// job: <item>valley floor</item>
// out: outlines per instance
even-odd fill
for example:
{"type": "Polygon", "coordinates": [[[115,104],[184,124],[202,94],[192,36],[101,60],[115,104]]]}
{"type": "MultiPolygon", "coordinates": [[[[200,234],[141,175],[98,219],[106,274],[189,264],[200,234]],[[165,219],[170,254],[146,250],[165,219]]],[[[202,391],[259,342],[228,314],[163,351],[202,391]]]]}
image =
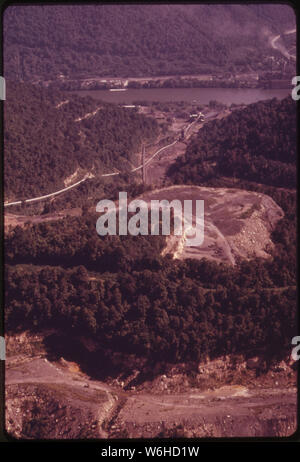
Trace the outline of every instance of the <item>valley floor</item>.
{"type": "Polygon", "coordinates": [[[167,437],[215,437],[288,436],[294,433],[296,429],[297,396],[296,391],[296,373],[291,364],[281,363],[264,374],[258,374],[256,370],[251,369],[251,364],[241,363],[234,370],[226,358],[199,367],[197,375],[191,381],[191,375],[175,367],[166,374],[158,374],[153,380],[145,381],[136,386],[130,386],[139,371],[133,371],[133,377],[104,381],[94,380],[80,370],[79,366],[62,358],[58,361],[50,361],[41,347],[39,352],[35,345],[42,340],[42,336],[37,335],[34,342],[23,333],[16,340],[8,339],[9,353],[6,365],[6,429],[9,435],[18,438],[45,438],[56,439],[83,438],[150,438],[162,436],[167,437]],[[34,348],[29,354],[28,348],[34,348]]]}

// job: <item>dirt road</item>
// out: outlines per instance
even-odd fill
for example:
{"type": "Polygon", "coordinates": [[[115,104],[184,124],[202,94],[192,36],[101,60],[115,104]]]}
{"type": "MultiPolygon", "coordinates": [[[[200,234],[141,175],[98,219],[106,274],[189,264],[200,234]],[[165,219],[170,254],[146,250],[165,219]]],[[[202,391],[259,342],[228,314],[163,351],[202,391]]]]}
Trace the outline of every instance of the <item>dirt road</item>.
{"type": "Polygon", "coordinates": [[[291,59],[296,60],[296,56],[289,53],[289,52],[282,43],[278,43],[282,35],[289,35],[295,33],[296,33],[296,29],[285,31],[284,34],[280,34],[272,38],[271,42],[271,46],[275,49],[281,52],[287,59],[291,59]]]}
{"type": "MultiPolygon", "coordinates": [[[[24,425],[35,411],[35,420],[41,419],[52,432],[46,437],[78,437],[76,432],[78,428],[88,434],[91,430],[93,437],[117,438],[122,436],[147,438],[156,436],[161,432],[172,431],[180,425],[190,432],[190,436],[271,436],[277,434],[292,435],[296,424],[296,387],[249,388],[239,385],[228,385],[205,391],[192,388],[182,393],[171,392],[165,384],[164,390],[156,394],[121,389],[92,379],[80,372],[76,364],[62,360],[52,363],[42,356],[30,358],[13,357],[8,359],[6,368],[7,426],[11,432],[23,437],[24,425]],[[47,399],[54,410],[50,413],[45,412],[47,399]]],[[[164,375],[158,382],[164,384],[164,375]]]]}

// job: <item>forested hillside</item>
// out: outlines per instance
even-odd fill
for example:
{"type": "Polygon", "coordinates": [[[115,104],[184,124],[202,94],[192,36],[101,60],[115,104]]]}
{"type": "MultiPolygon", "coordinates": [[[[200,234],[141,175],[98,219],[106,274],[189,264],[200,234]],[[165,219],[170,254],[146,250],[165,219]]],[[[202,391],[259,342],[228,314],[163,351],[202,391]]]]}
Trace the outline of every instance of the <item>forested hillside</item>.
{"type": "Polygon", "coordinates": [[[39,89],[31,85],[8,82],[4,116],[4,182],[6,199],[24,199],[49,193],[64,187],[64,180],[69,177],[78,169],[82,172],[80,180],[85,172],[104,173],[113,171],[117,168],[125,172],[129,170],[142,141],[152,139],[159,133],[155,120],[138,114],[134,111],[94,100],[88,97],[84,98],[73,95],[68,95],[55,91],[39,89]],[[88,114],[92,114],[95,110],[99,111],[89,117],[78,120],[88,114]]]}
{"type": "MultiPolygon", "coordinates": [[[[236,353],[250,355],[262,353],[265,359],[284,358],[289,354],[291,338],[296,334],[296,222],[296,195],[293,190],[276,188],[285,184],[272,170],[274,164],[295,170],[295,103],[287,99],[281,102],[276,101],[260,102],[219,121],[208,123],[188,147],[186,158],[175,165],[179,173],[173,173],[174,180],[207,185],[214,182],[222,186],[239,175],[237,186],[270,195],[283,210],[285,215],[272,232],[273,247],[271,260],[257,259],[241,262],[234,267],[205,260],[173,260],[169,256],[161,257],[164,236],[98,236],[95,227],[97,215],[88,213],[76,218],[68,217],[59,221],[9,229],[6,235],[5,251],[6,259],[6,325],[9,333],[27,328],[38,330],[51,327],[64,332],[67,344],[79,334],[94,339],[109,356],[111,362],[114,353],[133,354],[154,361],[185,361],[236,353]],[[252,181],[246,181],[247,173],[237,169],[244,158],[259,157],[261,152],[266,166],[265,175],[261,175],[261,168],[251,174],[252,181]],[[227,171],[225,160],[232,152],[234,156],[227,171]],[[215,168],[215,174],[204,173],[206,168],[215,168]]],[[[88,353],[84,360],[97,365],[98,350],[95,355],[88,353]]]]}
{"type": "MultiPolygon", "coordinates": [[[[245,261],[234,267],[204,260],[189,259],[182,261],[160,256],[165,241],[163,236],[98,236],[95,229],[96,213],[52,223],[16,227],[8,232],[5,245],[6,263],[6,326],[10,333],[27,328],[37,330],[52,327],[63,333],[66,340],[57,352],[61,355],[69,340],[80,334],[96,340],[102,351],[84,355],[85,367],[89,362],[95,369],[95,358],[107,353],[111,361],[115,353],[131,354],[153,361],[198,361],[207,355],[212,358],[225,354],[262,354],[267,361],[286,357],[290,348],[290,340],[296,333],[296,244],[295,221],[296,197],[292,192],[257,186],[258,190],[271,195],[285,212],[285,218],[278,223],[271,236],[275,245],[272,260],[260,259],[245,261]]],[[[72,359],[82,360],[73,352],[72,359]]]]}
{"type": "Polygon", "coordinates": [[[176,74],[187,74],[218,71],[222,69],[234,70],[234,66],[242,66],[246,70],[274,51],[271,47],[269,37],[295,26],[295,16],[291,7],[287,5],[149,5],[125,5],[9,6],[4,15],[4,66],[6,78],[28,80],[50,80],[62,73],[66,76],[130,76],[176,74]]]}
{"type": "MultiPolygon", "coordinates": [[[[246,261],[234,268],[203,260],[174,261],[160,255],[164,238],[159,236],[145,237],[120,236],[99,237],[94,230],[96,215],[91,215],[74,219],[68,218],[61,222],[28,226],[23,229],[16,227],[6,238],[6,326],[9,331],[40,329],[52,327],[63,332],[66,339],[82,335],[96,340],[101,347],[101,353],[110,351],[110,361],[114,353],[133,354],[154,361],[167,361],[174,362],[186,360],[197,361],[207,355],[211,357],[236,353],[250,355],[263,351],[265,360],[285,357],[290,346],[290,339],[296,334],[295,305],[296,301],[295,278],[295,230],[293,226],[293,215],[295,208],[295,197],[278,191],[277,199],[285,209],[286,217],[276,228],[273,234],[275,248],[272,261],[258,260],[246,261]]],[[[85,357],[85,367],[89,361],[95,367],[95,356],[88,353],[85,357]]]]}
{"type": "MultiPolygon", "coordinates": [[[[296,294],[295,289],[275,290],[259,287],[261,283],[266,284],[263,274],[259,283],[256,271],[263,271],[260,265],[246,265],[242,270],[243,278],[237,271],[221,268],[216,272],[215,265],[197,262],[193,265],[189,262],[178,265],[126,274],[119,272],[114,276],[91,277],[83,266],[66,270],[58,267],[45,267],[39,271],[29,268],[24,274],[24,268],[7,268],[6,324],[8,330],[53,328],[64,331],[65,336],[84,336],[97,340],[104,350],[110,349],[114,352],[132,353],[153,360],[176,362],[184,360],[198,361],[207,354],[211,357],[234,353],[252,355],[262,350],[266,359],[285,357],[291,339],[296,333],[295,310],[296,294]],[[214,285],[212,289],[202,288],[205,283],[214,285]]],[[[91,362],[97,357],[90,355],[91,362]]]]}
{"type": "Polygon", "coordinates": [[[252,104],[241,110],[236,110],[225,119],[209,122],[200,130],[198,134],[188,145],[185,156],[178,158],[177,162],[170,168],[170,175],[176,183],[187,183],[198,184],[224,176],[280,187],[294,188],[296,184],[296,105],[290,96],[281,101],[273,99],[252,104]]]}

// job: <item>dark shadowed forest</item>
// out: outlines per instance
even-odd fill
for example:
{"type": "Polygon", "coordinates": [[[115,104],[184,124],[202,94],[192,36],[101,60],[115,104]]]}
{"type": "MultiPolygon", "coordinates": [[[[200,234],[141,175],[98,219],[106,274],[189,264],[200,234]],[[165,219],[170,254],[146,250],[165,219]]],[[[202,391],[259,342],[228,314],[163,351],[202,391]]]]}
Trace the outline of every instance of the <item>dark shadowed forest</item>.
{"type": "Polygon", "coordinates": [[[146,5],[57,5],[34,7],[27,6],[9,7],[4,13],[4,57],[6,78],[20,80],[50,80],[56,78],[61,74],[68,77],[81,78],[88,76],[153,76],[158,75],[207,73],[223,70],[247,72],[251,69],[260,69],[264,58],[274,52],[270,45],[269,36],[278,34],[294,25],[295,17],[293,10],[285,5],[269,5],[265,4],[253,5],[214,5],[213,10],[210,5],[146,5]]]}

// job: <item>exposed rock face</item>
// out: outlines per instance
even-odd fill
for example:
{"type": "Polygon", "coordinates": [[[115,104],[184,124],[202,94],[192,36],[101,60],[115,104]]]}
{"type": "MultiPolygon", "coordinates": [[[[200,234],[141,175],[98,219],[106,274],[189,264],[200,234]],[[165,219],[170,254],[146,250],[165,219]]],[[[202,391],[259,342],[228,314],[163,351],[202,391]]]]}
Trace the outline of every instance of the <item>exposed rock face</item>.
{"type": "Polygon", "coordinates": [[[8,433],[17,438],[42,439],[63,439],[78,438],[82,439],[97,438],[104,438],[106,435],[102,428],[103,422],[115,404],[115,398],[108,393],[95,390],[88,385],[83,386],[71,385],[64,383],[19,383],[6,386],[6,429],[8,433]]]}
{"type": "MultiPolygon", "coordinates": [[[[277,409],[276,416],[272,416],[272,411],[264,410],[256,410],[255,407],[245,409],[243,415],[236,416],[228,413],[229,411],[219,405],[213,404],[215,412],[210,415],[207,408],[202,408],[200,412],[205,413],[205,417],[202,417],[199,412],[198,418],[191,419],[189,415],[184,421],[179,421],[171,423],[166,421],[148,422],[143,425],[127,421],[122,424],[127,430],[128,437],[143,438],[151,438],[155,437],[174,438],[178,437],[193,438],[201,438],[210,437],[214,438],[223,437],[284,437],[292,435],[296,430],[297,424],[295,415],[286,417],[287,408],[282,408],[280,413],[277,409]]],[[[118,438],[120,434],[116,431],[114,436],[118,438]]]]}
{"type": "Polygon", "coordinates": [[[260,359],[262,358],[257,357],[253,357],[248,359],[246,364],[248,369],[252,369],[257,370],[263,369],[264,365],[264,362],[260,359]]]}
{"type": "MultiPolygon", "coordinates": [[[[270,234],[276,224],[284,215],[282,210],[269,196],[259,193],[245,190],[221,188],[212,188],[193,186],[174,186],[146,193],[141,198],[149,202],[153,200],[180,200],[182,204],[184,200],[193,200],[194,204],[196,200],[204,200],[204,240],[201,245],[187,246],[187,235],[176,236],[174,235],[167,238],[167,244],[162,254],[172,253],[175,258],[194,258],[198,259],[205,258],[234,265],[238,259],[248,259],[256,257],[267,258],[273,246],[270,234]]],[[[193,223],[195,223],[195,215],[193,215],[193,223]]]]}
{"type": "MultiPolygon", "coordinates": [[[[68,399],[68,390],[58,386],[56,390],[44,384],[15,384],[7,387],[6,394],[6,429],[8,433],[17,438],[42,439],[83,438],[98,438],[104,436],[99,427],[98,417],[96,412],[91,410],[90,406],[83,407],[79,396],[75,402],[68,399]]],[[[71,395],[76,391],[71,389],[69,391],[71,395]]],[[[84,399],[82,395],[83,403],[84,399]]]]}
{"type": "Polygon", "coordinates": [[[44,384],[16,384],[7,386],[6,395],[6,429],[12,437],[30,439],[60,439],[121,438],[151,438],[159,436],[172,437],[189,437],[286,436],[293,434],[296,429],[296,390],[278,390],[278,394],[268,390],[249,390],[241,386],[225,386],[215,390],[202,392],[192,389],[189,393],[167,395],[161,392],[160,395],[142,394],[129,394],[127,398],[122,397],[119,404],[101,403],[96,398],[91,402],[82,395],[76,395],[76,390],[71,388],[62,392],[62,388],[56,390],[44,384]]]}
{"type": "MultiPolygon", "coordinates": [[[[137,364],[128,360],[128,372],[104,381],[94,380],[82,372],[79,365],[63,358],[56,361],[49,361],[43,348],[43,334],[33,334],[23,333],[7,339],[8,355],[6,363],[6,429],[10,435],[17,438],[38,439],[60,439],[121,438],[186,437],[289,436],[296,430],[297,403],[295,362],[288,358],[267,368],[265,362],[259,356],[247,359],[237,355],[221,357],[213,360],[206,358],[200,363],[167,364],[163,363],[149,364],[145,362],[137,364]]],[[[86,342],[86,346],[92,349],[96,346],[86,342]]]]}

